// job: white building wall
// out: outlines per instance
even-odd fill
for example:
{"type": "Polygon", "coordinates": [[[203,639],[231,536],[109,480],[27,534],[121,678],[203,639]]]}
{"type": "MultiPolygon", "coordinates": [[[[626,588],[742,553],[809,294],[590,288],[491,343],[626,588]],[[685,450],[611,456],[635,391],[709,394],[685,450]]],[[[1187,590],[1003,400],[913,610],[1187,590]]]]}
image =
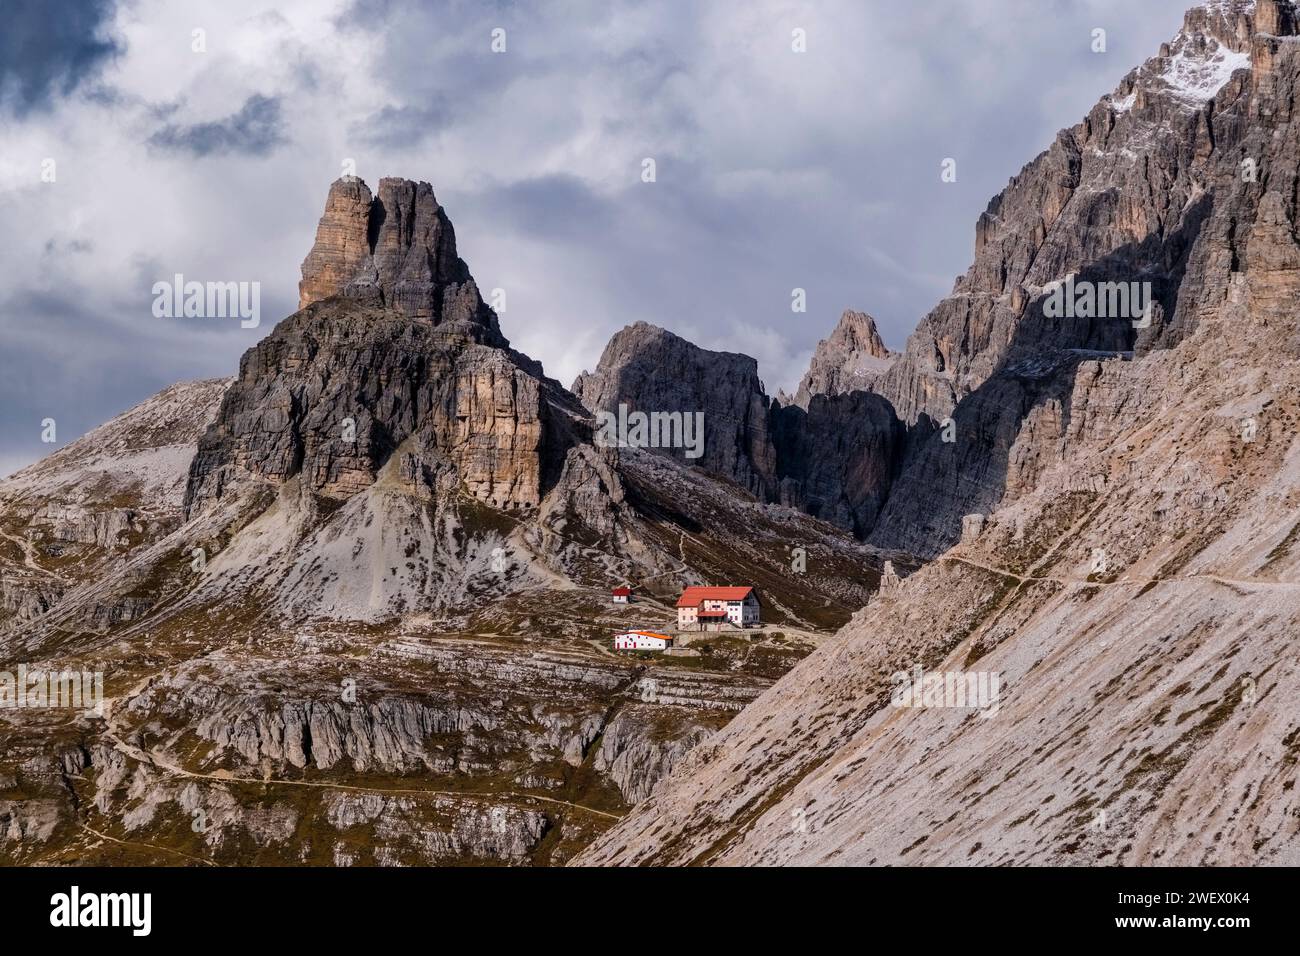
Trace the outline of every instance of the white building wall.
{"type": "MultiPolygon", "coordinates": [[[[748,627],[761,625],[761,607],[752,594],[743,601],[727,601],[716,599],[705,599],[699,607],[677,608],[678,619],[677,624],[679,630],[693,629],[699,625],[698,611],[718,610],[725,611],[729,622],[735,627],[748,627]]],[[[715,626],[716,622],[710,621],[710,627],[715,626]]]]}
{"type": "Polygon", "coordinates": [[[663,650],[667,648],[667,643],[664,639],[632,634],[622,634],[615,637],[614,643],[615,649],[646,650],[663,650]]]}

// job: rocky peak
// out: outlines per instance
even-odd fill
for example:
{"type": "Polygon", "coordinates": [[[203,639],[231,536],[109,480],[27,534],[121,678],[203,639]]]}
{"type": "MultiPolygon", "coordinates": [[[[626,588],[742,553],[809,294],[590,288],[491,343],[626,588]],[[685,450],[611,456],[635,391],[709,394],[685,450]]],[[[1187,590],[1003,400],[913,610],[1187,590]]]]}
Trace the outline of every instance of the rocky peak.
{"type": "Polygon", "coordinates": [[[346,176],[335,181],[330,187],[323,214],[319,222],[314,244],[302,265],[299,308],[305,308],[314,302],[342,293],[347,285],[371,257],[372,243],[369,234],[370,213],[375,200],[368,185],[358,177],[346,176]]]}
{"type": "Polygon", "coordinates": [[[1222,0],[1190,11],[1179,34],[1026,168],[991,205],[978,225],[975,264],[956,289],[921,325],[880,388],[907,421],[916,422],[909,459],[870,538],[876,545],[931,554],[959,539],[962,514],[983,513],[1017,499],[1066,451],[1066,425],[1083,417],[1075,398],[1083,368],[1093,359],[1131,359],[1176,349],[1202,333],[1221,354],[1230,346],[1282,348],[1297,281],[1295,170],[1300,160],[1300,131],[1292,116],[1300,81],[1300,44],[1271,32],[1295,30],[1295,7],[1289,3],[1241,3],[1222,0]],[[1047,317],[1043,293],[1067,275],[1091,283],[1151,284],[1148,328],[1129,315],[1092,313],[1069,320],[1047,317]],[[929,415],[930,427],[950,416],[954,442],[944,443],[941,429],[919,442],[929,415]],[[1225,305],[1246,302],[1249,310],[1225,322],[1225,305]],[[945,488],[945,495],[924,494],[926,488],[945,488]]]}
{"type": "Polygon", "coordinates": [[[781,398],[784,404],[796,404],[806,409],[813,395],[820,394],[830,396],[866,389],[889,368],[896,356],[885,345],[871,316],[863,312],[845,309],[832,335],[818,343],[808,371],[804,376],[793,399],[781,398]]]}
{"type": "Polygon", "coordinates": [[[536,507],[571,443],[569,420],[579,421],[583,410],[531,360],[510,349],[457,250],[452,225],[428,183],[396,178],[381,178],[377,197],[361,179],[346,176],[332,184],[313,248],[302,265],[301,308],[245,354],[215,423],[200,440],[186,491],[186,515],[198,514],[249,481],[278,487],[296,478],[308,494],[343,501],[372,485],[387,462],[401,449],[407,468],[425,477],[442,475],[484,503],[501,508],[536,507]]]}
{"type": "MultiPolygon", "coordinates": [[[[1248,50],[1250,38],[1257,30],[1258,15],[1262,13],[1269,20],[1269,10],[1259,9],[1256,0],[1208,0],[1203,4],[1191,8],[1185,13],[1183,29],[1179,36],[1213,38],[1219,43],[1239,52],[1248,50]]],[[[1264,0],[1263,8],[1276,8],[1275,0],[1264,0]]],[[[1162,55],[1168,55],[1163,48],[1162,55]]]]}
{"type": "Polygon", "coordinates": [[[856,353],[881,359],[888,359],[892,354],[885,345],[877,329],[874,319],[868,314],[852,310],[845,310],[831,336],[820,344],[825,346],[842,348],[856,353]]]}
{"type": "Polygon", "coordinates": [[[1294,11],[1289,2],[1264,0],[1258,5],[1252,0],[1213,0],[1187,11],[1182,28],[1172,41],[1161,45],[1158,55],[1130,73],[1111,100],[1114,110],[1121,115],[1136,105],[1149,108],[1156,103],[1177,110],[1200,110],[1213,100],[1231,79],[1236,70],[1251,69],[1253,40],[1256,35],[1272,35],[1275,31],[1294,32],[1294,11]]]}
{"type": "MultiPolygon", "coordinates": [[[[1260,52],[1281,43],[1266,30],[1294,30],[1294,5],[1280,0],[1212,0],[1187,12],[1182,29],[1157,55],[1135,69],[1076,126],[1064,130],[993,199],[976,224],[974,262],[946,299],[924,318],[877,388],[904,421],[941,420],[993,375],[1027,355],[1089,351],[1117,353],[1173,343],[1187,333],[1192,316],[1174,294],[1201,217],[1207,212],[1206,191],[1214,164],[1246,136],[1251,85],[1261,85],[1260,52]],[[1043,316],[1044,291],[1087,268],[1090,281],[1154,281],[1153,325],[1139,334],[1126,321],[1095,318],[1064,321],[1043,316]]],[[[1270,88],[1255,91],[1266,104],[1277,101],[1270,88]]]]}
{"type": "Polygon", "coordinates": [[[1249,52],[1254,36],[1287,36],[1295,34],[1297,26],[1297,13],[1294,0],[1206,0],[1186,12],[1182,31],[1172,44],[1165,44],[1161,51],[1161,56],[1168,56],[1181,39],[1210,39],[1236,52],[1249,52]]]}
{"type": "Polygon", "coordinates": [[[454,228],[429,183],[391,177],[380,179],[378,196],[373,196],[366,182],[348,175],[332,183],[314,245],[303,263],[299,309],[335,295],[377,302],[393,312],[439,325],[449,323],[483,326],[499,337],[495,314],[484,304],[466,264],[457,255],[454,228]]]}
{"type": "MultiPolygon", "coordinates": [[[[790,506],[863,536],[876,522],[889,490],[902,441],[902,429],[887,401],[862,389],[814,395],[805,407],[770,401],[759,378],[756,360],[746,355],[705,350],[659,327],[638,323],[620,330],[608,343],[595,372],[583,372],[571,389],[591,412],[617,412],[621,405],[631,412],[703,412],[705,443],[702,456],[689,463],[741,486],[761,500],[790,506]]],[[[837,383],[887,353],[869,316],[849,312],[831,339],[841,364],[827,374],[837,383]]],[[[682,451],[668,448],[659,453],[681,459],[682,451]]]]}
{"type": "MultiPolygon", "coordinates": [[[[574,382],[571,390],[589,411],[618,413],[621,404],[630,411],[703,413],[704,439],[703,454],[691,463],[731,480],[759,496],[770,492],[775,468],[775,457],[768,426],[768,400],[754,359],[744,354],[708,351],[662,328],[638,321],[615,334],[607,345],[594,372],[583,372],[574,382]]],[[[682,449],[659,449],[663,454],[683,460],[682,449]]]]}

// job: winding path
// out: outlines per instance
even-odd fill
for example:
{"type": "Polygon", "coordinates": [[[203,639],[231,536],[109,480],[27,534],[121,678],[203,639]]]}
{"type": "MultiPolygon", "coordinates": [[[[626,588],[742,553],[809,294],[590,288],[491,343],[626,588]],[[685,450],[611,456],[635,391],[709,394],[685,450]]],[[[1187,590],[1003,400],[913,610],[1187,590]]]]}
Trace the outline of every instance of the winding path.
{"type": "Polygon", "coordinates": [[[218,867],[220,864],[206,858],[192,855],[172,848],[141,842],[127,841],[116,838],[95,829],[84,823],[80,823],[81,829],[102,840],[129,847],[142,847],[161,852],[173,854],[209,866],[218,867]]]}
{"type": "Polygon", "coordinates": [[[949,554],[939,557],[937,561],[963,564],[1023,582],[1043,581],[1064,584],[1077,584],[1091,586],[1142,586],[1183,581],[1209,581],[1227,586],[1254,587],[1300,588],[1300,583],[1260,578],[1239,578],[1211,573],[1179,575],[1163,578],[1121,578],[1114,581],[1096,581],[1085,578],[1063,576],[1023,574],[958,555],[949,554]]]}

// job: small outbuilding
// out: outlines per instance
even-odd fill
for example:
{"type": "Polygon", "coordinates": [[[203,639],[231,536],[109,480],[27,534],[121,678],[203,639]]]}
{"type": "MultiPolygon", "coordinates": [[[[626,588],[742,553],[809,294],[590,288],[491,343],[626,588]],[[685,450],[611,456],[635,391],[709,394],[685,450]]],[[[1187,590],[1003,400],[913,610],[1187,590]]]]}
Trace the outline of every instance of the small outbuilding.
{"type": "Polygon", "coordinates": [[[673,637],[653,632],[637,631],[629,631],[614,635],[614,648],[618,650],[661,651],[671,647],[673,643],[673,637]]]}

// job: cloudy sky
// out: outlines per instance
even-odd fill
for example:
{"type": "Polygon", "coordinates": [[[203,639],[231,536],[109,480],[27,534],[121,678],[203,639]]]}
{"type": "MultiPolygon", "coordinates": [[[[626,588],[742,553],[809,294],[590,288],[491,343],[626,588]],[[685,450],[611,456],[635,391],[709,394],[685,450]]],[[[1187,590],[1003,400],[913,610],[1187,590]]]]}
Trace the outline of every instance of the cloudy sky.
{"type": "Polygon", "coordinates": [[[41,420],[53,417],[61,445],[173,381],[233,374],[240,354],[296,306],[299,273],[329,186],[350,159],[372,187],[385,174],[430,181],[456,226],[460,249],[482,289],[506,289],[505,334],[565,384],[594,364],[610,334],[634,320],[658,323],[706,347],[753,354],[770,393],[797,382],[815,345],[847,306],[871,312],[895,349],[970,262],[975,217],[1011,176],[1178,29],[1187,0],[959,0],[931,3],[873,0],[717,0],[713,2],[405,2],[401,0],[229,0],[177,3],[164,0],[6,0],[0,60],[0,476],[44,455],[41,420]],[[152,285],[177,273],[201,281],[259,281],[263,325],[245,330],[237,320],[155,319],[152,285]],[[807,291],[807,313],[791,313],[791,289],[807,291]],[[940,182],[941,162],[957,159],[957,182],[940,182]],[[656,160],[656,182],[641,182],[642,160],[656,160]],[[1107,30],[1105,54],[1090,49],[1097,27],[1107,30]],[[505,30],[505,53],[491,49],[497,28],[505,30]],[[806,35],[806,52],[792,50],[795,30],[806,35]]]}

